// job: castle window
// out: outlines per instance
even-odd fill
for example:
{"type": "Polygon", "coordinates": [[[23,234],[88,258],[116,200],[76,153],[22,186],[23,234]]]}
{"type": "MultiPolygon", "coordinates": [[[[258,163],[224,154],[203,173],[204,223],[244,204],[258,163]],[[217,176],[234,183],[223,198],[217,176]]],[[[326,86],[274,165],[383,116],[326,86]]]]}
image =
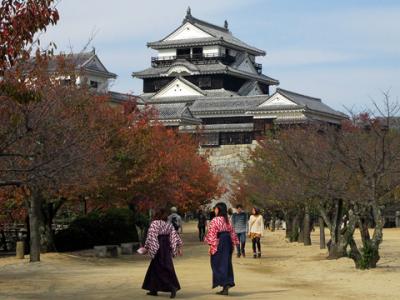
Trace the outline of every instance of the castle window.
{"type": "Polygon", "coordinates": [[[212,86],[211,79],[211,77],[203,77],[199,78],[199,87],[202,88],[208,88],[212,86]]]}
{"type": "Polygon", "coordinates": [[[90,80],[90,87],[92,88],[96,88],[97,90],[99,83],[96,81],[90,80]]]}
{"type": "Polygon", "coordinates": [[[189,58],[190,56],[190,48],[180,48],[182,49],[177,49],[177,58],[189,58]]]}

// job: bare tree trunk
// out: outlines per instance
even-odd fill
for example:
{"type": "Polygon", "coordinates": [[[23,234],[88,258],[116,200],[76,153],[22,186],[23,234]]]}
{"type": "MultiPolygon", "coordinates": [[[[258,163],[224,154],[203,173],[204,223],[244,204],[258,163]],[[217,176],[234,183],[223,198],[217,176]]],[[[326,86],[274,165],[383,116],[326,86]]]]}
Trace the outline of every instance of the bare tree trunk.
{"type": "Polygon", "coordinates": [[[305,246],[309,246],[312,244],[311,239],[311,220],[310,211],[308,205],[305,207],[305,211],[303,221],[303,241],[305,246]]]}
{"type": "Polygon", "coordinates": [[[292,231],[290,237],[290,242],[294,242],[298,241],[299,231],[299,219],[298,215],[294,215],[296,216],[292,219],[292,231]]]}
{"type": "Polygon", "coordinates": [[[36,191],[32,191],[29,201],[29,208],[30,230],[30,262],[40,262],[40,237],[39,226],[40,204],[40,199],[36,191]]]}
{"type": "Polygon", "coordinates": [[[368,220],[367,218],[360,218],[359,222],[359,226],[362,243],[362,247],[360,250],[357,245],[353,238],[350,242],[350,258],[352,258],[355,264],[356,268],[361,269],[365,269],[376,268],[377,263],[380,259],[379,250],[380,243],[382,242],[383,232],[383,224],[384,222],[379,208],[377,204],[372,204],[375,224],[374,234],[372,240],[369,233],[368,220]]]}
{"type": "Polygon", "coordinates": [[[66,200],[65,198],[61,198],[54,202],[46,202],[45,199],[42,199],[41,208],[40,224],[41,244],[41,253],[51,252],[55,252],[56,250],[55,242],[54,237],[54,232],[52,227],[54,218],[59,210],[65,202],[66,200]]]}
{"type": "Polygon", "coordinates": [[[298,215],[298,228],[299,226],[298,233],[298,237],[297,242],[300,243],[304,243],[304,226],[305,222],[304,217],[305,217],[304,213],[302,213],[298,215]]]}
{"type": "Polygon", "coordinates": [[[275,227],[276,217],[275,212],[273,215],[272,213],[271,220],[270,229],[273,233],[274,232],[276,228],[275,227]]]}
{"type": "Polygon", "coordinates": [[[324,249],[326,248],[325,233],[325,224],[323,219],[320,215],[319,220],[320,236],[320,249],[324,249]]]}
{"type": "Polygon", "coordinates": [[[1,233],[1,241],[0,245],[1,244],[3,245],[3,249],[4,251],[8,251],[6,238],[4,230],[2,228],[1,233]]]}
{"type": "Polygon", "coordinates": [[[291,239],[292,227],[293,223],[293,219],[291,215],[290,214],[286,214],[285,217],[286,227],[285,234],[287,239],[289,240],[291,239]]]}

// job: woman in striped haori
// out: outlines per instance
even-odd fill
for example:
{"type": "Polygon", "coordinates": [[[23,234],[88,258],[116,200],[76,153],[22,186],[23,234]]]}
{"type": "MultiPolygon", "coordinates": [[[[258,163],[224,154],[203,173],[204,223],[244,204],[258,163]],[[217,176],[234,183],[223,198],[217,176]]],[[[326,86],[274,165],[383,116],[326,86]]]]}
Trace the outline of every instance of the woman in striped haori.
{"type": "Polygon", "coordinates": [[[212,289],[220,285],[223,289],[216,294],[224,295],[228,295],[229,288],[235,286],[232,262],[233,247],[239,243],[237,236],[229,221],[227,213],[227,205],[221,202],[216,205],[214,209],[216,217],[212,219],[209,225],[207,234],[204,241],[209,244],[209,254],[211,257],[211,264],[213,275],[213,280],[212,289]]]}
{"type": "Polygon", "coordinates": [[[166,210],[159,210],[154,216],[149,228],[146,241],[144,246],[148,252],[152,259],[146,274],[142,288],[149,291],[146,295],[157,296],[159,292],[170,292],[171,294],[170,298],[175,298],[177,291],[181,289],[175,271],[172,258],[178,255],[182,255],[182,241],[179,235],[175,230],[172,224],[166,222],[168,215],[166,210]]]}

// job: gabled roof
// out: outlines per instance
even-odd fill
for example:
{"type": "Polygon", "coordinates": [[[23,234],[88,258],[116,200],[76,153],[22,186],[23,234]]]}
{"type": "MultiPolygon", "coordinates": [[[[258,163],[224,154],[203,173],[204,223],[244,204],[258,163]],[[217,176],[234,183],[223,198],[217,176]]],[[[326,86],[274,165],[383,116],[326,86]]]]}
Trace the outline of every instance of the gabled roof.
{"type": "Polygon", "coordinates": [[[284,111],[302,110],[307,113],[308,112],[323,114],[327,114],[339,119],[347,118],[348,117],[344,114],[331,108],[327,104],[322,103],[321,99],[313,97],[278,88],[274,94],[267,100],[262,103],[255,109],[250,110],[248,114],[265,112],[284,111]],[[265,105],[269,101],[273,100],[279,93],[281,95],[287,99],[289,103],[279,104],[265,105]]]}
{"type": "MultiPolygon", "coordinates": [[[[233,67],[225,65],[219,62],[212,64],[202,64],[196,65],[186,62],[185,65],[188,69],[192,69],[196,68],[196,71],[193,71],[193,73],[202,75],[211,74],[228,74],[240,77],[242,78],[255,80],[271,85],[278,85],[279,81],[263,74],[251,73],[236,69],[233,67]]],[[[168,71],[171,67],[170,65],[166,67],[148,68],[142,71],[132,73],[132,76],[139,78],[152,78],[163,77],[167,76],[168,71]]]]}
{"type": "Polygon", "coordinates": [[[156,104],[150,104],[158,113],[158,120],[164,123],[166,123],[178,125],[183,123],[186,124],[194,124],[196,125],[201,124],[201,120],[194,117],[190,110],[185,103],[160,103],[156,104]]]}
{"type": "Polygon", "coordinates": [[[100,60],[94,50],[92,51],[73,54],[58,54],[51,58],[48,64],[48,68],[49,72],[54,72],[57,70],[61,56],[64,58],[66,64],[70,64],[78,70],[82,70],[90,73],[94,73],[97,75],[109,78],[115,78],[118,76],[113,73],[108,71],[107,69],[100,60]]]}
{"type": "Polygon", "coordinates": [[[260,86],[259,86],[257,81],[254,81],[250,80],[248,81],[242,85],[243,86],[239,89],[238,94],[242,96],[246,96],[250,94],[250,93],[256,89],[259,89],[260,93],[257,94],[262,94],[260,86]]]}
{"type": "MultiPolygon", "coordinates": [[[[168,93],[176,84],[176,86],[180,85],[188,90],[194,94],[184,95],[180,95],[183,96],[205,96],[205,92],[197,86],[189,81],[180,76],[178,76],[173,80],[156,93],[151,97],[154,98],[167,98],[169,97],[161,94],[166,93],[168,93]]],[[[177,94],[172,96],[173,97],[179,98],[181,96],[177,94]]]]}
{"type": "Polygon", "coordinates": [[[250,53],[254,55],[266,55],[265,51],[259,49],[255,47],[249,45],[237,38],[233,36],[231,32],[227,29],[227,21],[225,24],[226,26],[222,27],[218,26],[196,18],[191,15],[190,9],[188,9],[188,13],[183,21],[183,25],[178,28],[173,32],[161,40],[154,42],[149,42],[147,46],[155,49],[159,49],[171,47],[177,47],[187,45],[210,45],[217,44],[248,51],[250,53]],[[188,23],[208,34],[212,36],[210,37],[199,38],[193,39],[185,39],[166,41],[167,38],[177,31],[183,26],[188,23]]]}

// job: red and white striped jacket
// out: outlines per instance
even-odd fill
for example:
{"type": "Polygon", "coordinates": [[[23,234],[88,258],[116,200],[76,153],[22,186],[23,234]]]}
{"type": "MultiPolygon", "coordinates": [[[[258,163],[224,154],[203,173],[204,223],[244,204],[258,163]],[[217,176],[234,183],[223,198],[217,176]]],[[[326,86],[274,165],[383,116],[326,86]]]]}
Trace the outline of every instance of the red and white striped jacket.
{"type": "Polygon", "coordinates": [[[155,220],[152,221],[148,230],[146,241],[144,246],[148,251],[149,255],[154,258],[160,246],[159,244],[158,237],[160,235],[169,235],[170,245],[172,252],[172,256],[176,256],[178,252],[178,248],[182,246],[183,243],[179,235],[175,230],[171,224],[166,222],[162,220],[155,220]]]}
{"type": "Polygon", "coordinates": [[[218,233],[221,232],[229,232],[231,237],[233,247],[234,246],[240,243],[239,242],[236,234],[231,224],[226,222],[224,217],[216,217],[211,220],[211,221],[208,227],[208,231],[204,241],[211,246],[211,254],[213,255],[217,252],[219,240],[218,237],[218,233]]]}

